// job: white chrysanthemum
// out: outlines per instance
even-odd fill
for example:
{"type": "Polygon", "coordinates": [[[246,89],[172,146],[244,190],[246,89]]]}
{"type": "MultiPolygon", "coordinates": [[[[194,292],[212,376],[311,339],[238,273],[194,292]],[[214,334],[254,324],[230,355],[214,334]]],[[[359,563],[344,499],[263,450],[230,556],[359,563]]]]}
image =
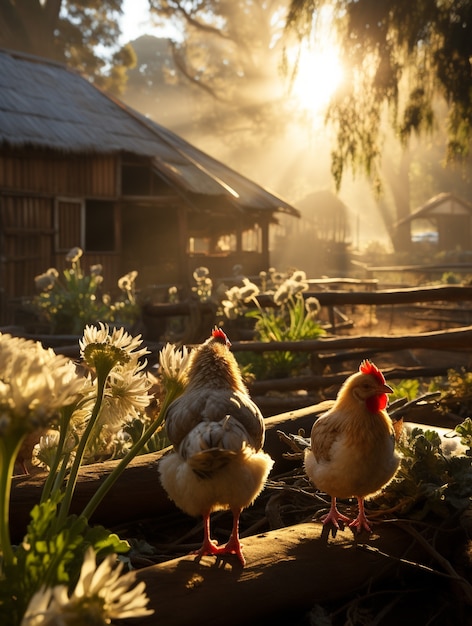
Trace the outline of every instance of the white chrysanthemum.
{"type": "Polygon", "coordinates": [[[307,298],[305,301],[305,308],[308,315],[313,318],[317,316],[321,309],[321,306],[319,301],[317,298],[312,296],[312,297],[307,298]]]}
{"type": "MultiPolygon", "coordinates": [[[[39,442],[34,446],[31,460],[33,465],[47,469],[51,468],[58,451],[58,447],[60,435],[59,431],[55,430],[49,430],[45,435],[41,436],[39,442]]],[[[63,452],[71,454],[69,459],[68,466],[72,464],[75,453],[71,455],[77,444],[77,441],[72,434],[69,434],[66,439],[63,452]]]]}
{"type": "MultiPolygon", "coordinates": [[[[79,341],[79,345],[82,353],[88,345],[95,344],[101,344],[114,345],[115,347],[123,350],[130,354],[142,344],[141,335],[133,337],[123,328],[115,328],[110,332],[110,327],[102,322],[98,322],[98,326],[87,325],[84,330],[83,336],[79,341]]],[[[146,353],[147,349],[141,352],[146,353]]]]}
{"type": "Polygon", "coordinates": [[[45,349],[40,343],[0,334],[0,415],[9,414],[11,423],[5,424],[7,420],[2,419],[3,430],[0,432],[0,436],[7,434],[9,428],[24,432],[29,432],[41,426],[46,426],[54,419],[61,408],[74,403],[83,387],[83,378],[79,376],[73,363],[63,355],[56,355],[52,349],[45,349]]]}
{"type": "Polygon", "coordinates": [[[139,367],[132,368],[124,366],[119,366],[110,373],[107,386],[108,387],[107,394],[121,402],[131,417],[137,417],[149,404],[151,397],[148,392],[153,383],[144,371],[139,367]]]}
{"type": "Polygon", "coordinates": [[[146,608],[149,600],[145,593],[145,585],[143,581],[136,583],[133,571],[122,575],[123,562],[114,567],[115,555],[109,555],[97,568],[94,548],[89,548],[85,555],[79,579],[73,593],[69,596],[65,585],[58,585],[51,590],[43,587],[33,596],[22,620],[21,626],[82,626],[89,623],[95,626],[111,624],[115,620],[148,616],[153,614],[155,610],[146,608]]]}
{"type": "Polygon", "coordinates": [[[237,286],[233,286],[225,292],[226,300],[227,300],[235,306],[241,301],[240,288],[237,286]]]}
{"type": "Polygon", "coordinates": [[[173,344],[167,343],[161,350],[159,356],[159,372],[165,384],[173,382],[180,384],[185,384],[186,378],[186,371],[190,355],[186,345],[179,349],[173,344]]]}
{"type": "Polygon", "coordinates": [[[240,298],[243,302],[247,303],[249,302],[260,293],[259,287],[248,279],[244,277],[243,282],[244,286],[240,290],[240,298]]]}
{"type": "Polygon", "coordinates": [[[101,275],[103,271],[103,265],[101,264],[95,264],[90,267],[90,275],[97,277],[101,275]]]}
{"type": "Polygon", "coordinates": [[[309,284],[305,281],[291,279],[287,279],[286,283],[291,295],[296,295],[309,289],[309,284]]]}
{"type": "Polygon", "coordinates": [[[29,603],[26,611],[21,622],[21,626],[59,626],[60,622],[59,619],[60,615],[57,611],[54,596],[53,589],[49,587],[42,587],[39,591],[34,594],[29,603]]]}
{"type": "Polygon", "coordinates": [[[279,306],[283,304],[287,301],[290,296],[290,292],[287,285],[285,280],[285,282],[281,284],[274,294],[273,299],[275,304],[279,306]]]}
{"type": "Polygon", "coordinates": [[[125,365],[117,365],[111,372],[108,378],[103,402],[99,420],[99,424],[108,426],[112,432],[117,432],[124,424],[141,415],[149,404],[152,397],[148,392],[153,383],[146,372],[142,371],[143,366],[135,364],[132,368],[127,364],[125,365]]]}
{"type": "Polygon", "coordinates": [[[306,282],[307,279],[306,274],[303,270],[295,270],[291,276],[291,280],[298,282],[306,282]]]}
{"type": "Polygon", "coordinates": [[[50,268],[44,273],[39,275],[34,278],[36,288],[41,291],[51,290],[54,286],[59,275],[58,271],[54,268],[50,268]]]}
{"type": "Polygon", "coordinates": [[[121,290],[125,291],[129,291],[133,289],[135,281],[138,275],[137,271],[133,270],[118,279],[118,286],[121,290]]]}
{"type": "Polygon", "coordinates": [[[198,282],[208,277],[210,273],[208,268],[204,266],[199,266],[201,267],[196,268],[193,273],[193,277],[196,282],[198,282]]]}
{"type": "Polygon", "coordinates": [[[231,320],[237,319],[239,311],[238,307],[234,303],[229,300],[223,300],[221,304],[225,317],[231,320]]]}
{"type": "Polygon", "coordinates": [[[84,330],[83,338],[79,340],[79,344],[81,355],[87,364],[96,369],[103,368],[107,374],[115,365],[125,363],[133,359],[138,359],[142,356],[149,353],[148,348],[140,348],[142,342],[140,334],[134,337],[127,332],[124,328],[115,328],[110,332],[109,325],[99,322],[98,326],[87,325],[84,330]]]}
{"type": "Polygon", "coordinates": [[[83,254],[83,250],[79,247],[72,247],[74,248],[70,249],[66,256],[66,260],[72,263],[76,262],[81,258],[83,254]]]}

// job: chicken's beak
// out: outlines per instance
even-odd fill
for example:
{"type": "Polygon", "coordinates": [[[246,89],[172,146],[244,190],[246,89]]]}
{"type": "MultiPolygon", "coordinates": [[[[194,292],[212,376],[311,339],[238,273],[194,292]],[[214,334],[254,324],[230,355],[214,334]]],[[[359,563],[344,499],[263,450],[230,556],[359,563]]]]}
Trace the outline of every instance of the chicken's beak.
{"type": "Polygon", "coordinates": [[[382,387],[382,391],[385,393],[393,393],[394,391],[389,385],[385,383],[382,387]]]}

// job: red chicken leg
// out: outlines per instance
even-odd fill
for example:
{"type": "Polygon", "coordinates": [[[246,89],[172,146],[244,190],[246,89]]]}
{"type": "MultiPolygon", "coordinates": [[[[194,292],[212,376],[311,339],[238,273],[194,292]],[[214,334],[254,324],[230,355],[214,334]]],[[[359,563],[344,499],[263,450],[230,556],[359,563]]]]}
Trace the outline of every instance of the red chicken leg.
{"type": "Polygon", "coordinates": [[[339,521],[343,521],[343,522],[347,523],[351,521],[348,517],[344,515],[339,512],[336,506],[336,498],[332,496],[330,510],[326,516],[322,520],[324,525],[331,523],[337,528],[339,529],[339,521]]]}
{"type": "Polygon", "coordinates": [[[360,497],[357,498],[358,504],[358,515],[355,520],[352,521],[348,526],[352,528],[357,528],[359,533],[363,529],[370,533],[371,529],[368,521],[365,514],[364,505],[364,499],[360,497]]]}

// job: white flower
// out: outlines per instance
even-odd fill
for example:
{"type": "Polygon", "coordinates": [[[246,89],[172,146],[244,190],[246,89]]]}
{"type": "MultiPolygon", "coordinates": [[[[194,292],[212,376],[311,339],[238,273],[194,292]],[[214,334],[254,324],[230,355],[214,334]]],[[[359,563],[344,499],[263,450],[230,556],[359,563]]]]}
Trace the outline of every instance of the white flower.
{"type": "MultiPolygon", "coordinates": [[[[33,465],[47,469],[51,468],[57,454],[60,435],[59,431],[55,430],[49,430],[46,434],[40,437],[40,441],[34,446],[31,460],[33,465]]],[[[70,433],[66,439],[63,452],[71,454],[77,444],[77,440],[70,433]]],[[[69,467],[72,463],[75,453],[70,456],[68,463],[69,467]]]]}
{"type": "Polygon", "coordinates": [[[176,348],[173,344],[167,343],[161,350],[159,356],[159,372],[166,384],[172,382],[180,384],[185,384],[186,380],[186,370],[188,365],[190,353],[185,345],[180,349],[176,348]]]}
{"type": "Polygon", "coordinates": [[[81,258],[83,254],[83,250],[79,247],[75,247],[71,249],[70,249],[65,258],[72,263],[76,262],[81,258]]]}
{"type": "Polygon", "coordinates": [[[36,288],[41,291],[51,290],[54,286],[59,275],[58,271],[54,268],[50,268],[44,273],[39,275],[34,278],[36,288]]]}
{"type": "Polygon", "coordinates": [[[305,308],[307,313],[309,317],[315,318],[321,310],[321,306],[319,300],[315,297],[310,297],[305,300],[305,308]]]}
{"type": "Polygon", "coordinates": [[[239,303],[241,299],[240,294],[240,288],[236,286],[233,286],[225,292],[225,297],[226,295],[227,300],[235,306],[239,303]]]}
{"type": "Polygon", "coordinates": [[[118,363],[127,363],[131,358],[138,359],[142,356],[150,352],[145,348],[140,348],[142,342],[141,335],[134,337],[127,332],[123,328],[117,329],[115,328],[110,332],[109,325],[99,322],[98,327],[89,325],[85,326],[83,337],[79,341],[79,345],[82,357],[89,366],[98,369],[103,367],[107,373],[118,363]]]}
{"type": "Polygon", "coordinates": [[[134,289],[134,285],[138,272],[134,270],[121,277],[118,281],[118,286],[121,290],[126,291],[131,291],[134,289]]]}
{"type": "Polygon", "coordinates": [[[193,273],[193,277],[196,282],[203,280],[208,277],[210,272],[208,268],[203,266],[199,266],[201,267],[196,268],[193,273]]]}
{"type": "Polygon", "coordinates": [[[0,436],[7,435],[10,428],[25,433],[30,432],[38,427],[50,424],[62,407],[73,404],[77,399],[84,385],[84,379],[77,374],[74,364],[63,355],[56,355],[52,349],[45,349],[40,343],[6,335],[0,333],[0,412],[3,428],[0,432],[0,436]],[[9,424],[6,423],[5,414],[10,416],[9,424]]]}
{"type": "Polygon", "coordinates": [[[239,294],[240,292],[240,298],[243,302],[248,303],[260,293],[260,291],[257,285],[246,278],[243,279],[244,286],[240,289],[239,294]]]}
{"type": "Polygon", "coordinates": [[[134,585],[136,581],[134,571],[122,575],[123,563],[121,562],[114,568],[115,556],[110,554],[97,568],[95,552],[90,547],[85,554],[79,579],[75,588],[69,597],[66,585],[59,585],[51,589],[42,587],[32,598],[20,626],[82,626],[89,624],[96,626],[111,624],[115,620],[148,616],[153,614],[155,610],[146,608],[149,600],[145,593],[145,582],[141,581],[134,585]]]}
{"type": "Polygon", "coordinates": [[[279,306],[286,302],[289,298],[290,294],[287,284],[284,281],[278,288],[273,297],[274,303],[279,306]]]}
{"type": "Polygon", "coordinates": [[[90,267],[90,274],[93,276],[97,277],[101,275],[103,271],[103,265],[101,264],[95,264],[90,267]]]}
{"type": "Polygon", "coordinates": [[[304,271],[300,270],[295,270],[291,276],[291,280],[298,282],[306,282],[307,278],[306,279],[306,274],[304,271]]]}
{"type": "Polygon", "coordinates": [[[139,417],[149,404],[152,397],[148,392],[152,384],[146,372],[142,371],[145,364],[140,365],[135,362],[130,364],[115,366],[108,378],[102,408],[99,419],[99,424],[106,424],[112,432],[117,432],[126,422],[139,417]]]}
{"type": "Polygon", "coordinates": [[[237,319],[239,311],[238,307],[234,303],[229,300],[223,300],[221,304],[223,308],[223,312],[225,316],[226,317],[231,320],[237,319]]]}

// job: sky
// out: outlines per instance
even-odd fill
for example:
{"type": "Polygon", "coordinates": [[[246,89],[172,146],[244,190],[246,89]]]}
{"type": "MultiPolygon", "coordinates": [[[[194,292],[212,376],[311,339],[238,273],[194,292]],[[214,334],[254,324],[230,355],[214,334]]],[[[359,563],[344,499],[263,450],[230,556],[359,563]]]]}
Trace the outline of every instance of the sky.
{"type": "Polygon", "coordinates": [[[160,27],[153,27],[151,23],[151,19],[149,11],[149,4],[148,0],[123,0],[123,17],[121,21],[122,35],[121,40],[123,44],[133,40],[144,34],[153,34],[157,36],[166,36],[165,28],[160,27]]]}

